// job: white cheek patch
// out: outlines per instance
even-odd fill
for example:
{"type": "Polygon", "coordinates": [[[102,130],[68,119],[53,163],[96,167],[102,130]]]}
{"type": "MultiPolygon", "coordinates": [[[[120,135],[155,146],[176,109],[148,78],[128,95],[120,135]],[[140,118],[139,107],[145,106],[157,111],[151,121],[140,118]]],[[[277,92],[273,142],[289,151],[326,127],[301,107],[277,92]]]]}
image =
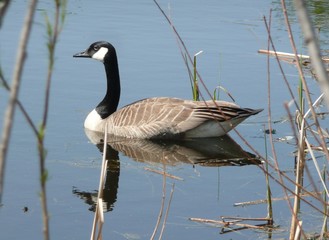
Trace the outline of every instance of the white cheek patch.
{"type": "Polygon", "coordinates": [[[97,52],[93,54],[92,58],[98,60],[102,62],[104,61],[104,58],[108,51],[108,48],[102,47],[97,51],[97,52]]]}

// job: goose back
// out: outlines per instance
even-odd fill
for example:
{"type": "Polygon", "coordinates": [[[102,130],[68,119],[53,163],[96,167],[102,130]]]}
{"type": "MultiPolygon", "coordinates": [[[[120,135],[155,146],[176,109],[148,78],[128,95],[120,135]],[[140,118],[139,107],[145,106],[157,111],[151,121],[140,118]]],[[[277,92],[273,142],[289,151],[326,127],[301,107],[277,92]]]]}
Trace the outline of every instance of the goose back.
{"type": "Polygon", "coordinates": [[[126,106],[115,112],[103,121],[99,117],[98,121],[95,111],[91,112],[87,118],[85,123],[85,127],[95,131],[105,131],[105,121],[108,127],[108,133],[118,136],[129,138],[142,138],[146,139],[157,138],[190,138],[211,137],[222,136],[249,116],[256,114],[262,110],[254,110],[246,108],[240,108],[237,104],[221,101],[199,101],[185,100],[176,98],[158,97],[141,100],[126,106]],[[88,120],[93,122],[93,126],[88,125],[88,120]]]}

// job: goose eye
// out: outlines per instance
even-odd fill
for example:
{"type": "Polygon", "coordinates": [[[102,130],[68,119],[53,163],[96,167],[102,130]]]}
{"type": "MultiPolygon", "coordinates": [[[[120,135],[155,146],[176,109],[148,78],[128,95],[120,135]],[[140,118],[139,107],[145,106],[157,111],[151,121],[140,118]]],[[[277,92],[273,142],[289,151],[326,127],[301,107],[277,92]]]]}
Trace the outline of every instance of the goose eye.
{"type": "Polygon", "coordinates": [[[95,46],[92,48],[96,51],[100,50],[99,49],[99,46],[95,46]]]}

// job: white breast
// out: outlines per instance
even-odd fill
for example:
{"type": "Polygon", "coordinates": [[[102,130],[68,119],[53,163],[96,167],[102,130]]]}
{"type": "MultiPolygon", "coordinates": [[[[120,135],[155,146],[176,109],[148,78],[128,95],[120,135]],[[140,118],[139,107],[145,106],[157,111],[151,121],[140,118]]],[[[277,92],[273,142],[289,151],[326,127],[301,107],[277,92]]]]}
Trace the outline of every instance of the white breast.
{"type": "Polygon", "coordinates": [[[95,108],[94,110],[90,112],[85,120],[84,125],[85,128],[94,131],[103,132],[104,130],[104,125],[105,125],[104,121],[96,111],[95,108]]]}

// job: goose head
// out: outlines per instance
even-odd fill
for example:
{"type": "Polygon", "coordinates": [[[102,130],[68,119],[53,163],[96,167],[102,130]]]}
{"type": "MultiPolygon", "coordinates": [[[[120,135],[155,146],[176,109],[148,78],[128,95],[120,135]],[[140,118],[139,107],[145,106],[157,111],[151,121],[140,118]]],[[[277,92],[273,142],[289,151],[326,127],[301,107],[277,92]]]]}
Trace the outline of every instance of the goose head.
{"type": "Polygon", "coordinates": [[[112,44],[105,41],[99,41],[91,44],[86,50],[79,53],[73,55],[73,57],[82,58],[91,58],[100,61],[104,64],[106,74],[107,84],[107,89],[106,94],[102,101],[98,104],[95,110],[99,116],[103,119],[107,118],[109,116],[116,111],[119,102],[120,94],[120,80],[118,63],[117,58],[116,51],[112,44]]]}
{"type": "Polygon", "coordinates": [[[88,58],[90,58],[103,62],[103,63],[107,61],[108,60],[110,60],[111,56],[115,56],[116,58],[115,48],[109,43],[105,41],[99,41],[92,44],[84,51],[73,55],[73,57],[88,58]]]}

